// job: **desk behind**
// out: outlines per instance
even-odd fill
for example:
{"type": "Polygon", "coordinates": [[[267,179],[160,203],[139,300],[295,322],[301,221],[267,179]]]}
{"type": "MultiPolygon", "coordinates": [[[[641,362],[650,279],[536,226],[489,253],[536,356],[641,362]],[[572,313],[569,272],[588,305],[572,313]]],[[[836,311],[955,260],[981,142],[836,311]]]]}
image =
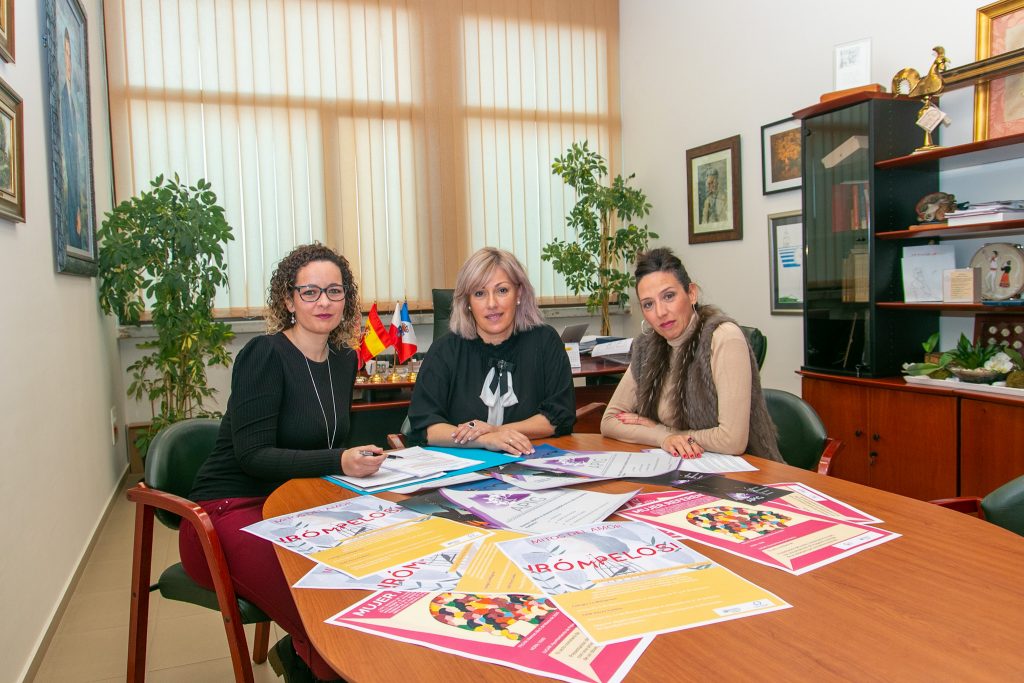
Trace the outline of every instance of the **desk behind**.
{"type": "MultiPolygon", "coordinates": [[[[1019,635],[1024,607],[1024,538],[968,516],[904,497],[757,458],[750,458],[760,471],[731,474],[735,478],[758,483],[803,482],[885,520],[884,527],[904,536],[798,577],[704,546],[696,546],[700,552],[791,603],[792,609],[658,636],[625,681],[733,679],[784,678],[790,680],[1017,680],[1024,667],[1019,635]]],[[[520,672],[324,624],[324,620],[362,598],[367,592],[293,589],[293,594],[312,641],[340,675],[351,681],[433,683],[441,670],[447,682],[541,680],[520,672]]],[[[352,497],[353,493],[322,480],[302,479],[290,481],[271,495],[263,511],[266,518],[352,497]]],[[[588,434],[545,440],[563,448],[635,450],[639,447],[588,434]]],[[[313,566],[307,558],[276,548],[286,578],[293,584],[313,566]]],[[[625,491],[636,484],[614,480],[589,486],[599,491],[625,491]]],[[[403,498],[397,494],[379,494],[394,501],[403,498]]]]}

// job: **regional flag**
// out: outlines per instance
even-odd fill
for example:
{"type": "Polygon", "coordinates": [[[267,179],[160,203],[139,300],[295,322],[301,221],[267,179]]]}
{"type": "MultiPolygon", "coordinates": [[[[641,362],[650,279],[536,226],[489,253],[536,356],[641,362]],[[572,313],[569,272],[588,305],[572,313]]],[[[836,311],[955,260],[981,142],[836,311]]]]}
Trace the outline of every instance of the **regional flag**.
{"type": "Polygon", "coordinates": [[[399,304],[397,302],[389,330],[395,348],[398,364],[403,363],[414,355],[417,349],[417,341],[406,302],[399,304]]]}
{"type": "Polygon", "coordinates": [[[394,343],[392,336],[385,328],[379,316],[375,302],[368,313],[367,323],[358,352],[359,363],[360,367],[366,362],[382,352],[394,343]]]}

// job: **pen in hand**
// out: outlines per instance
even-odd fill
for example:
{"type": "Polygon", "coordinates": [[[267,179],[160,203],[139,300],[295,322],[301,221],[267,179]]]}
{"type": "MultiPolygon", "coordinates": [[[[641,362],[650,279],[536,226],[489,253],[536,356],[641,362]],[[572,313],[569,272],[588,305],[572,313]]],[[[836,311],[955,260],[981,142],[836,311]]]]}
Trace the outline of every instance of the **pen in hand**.
{"type": "MultiPolygon", "coordinates": [[[[366,450],[360,450],[359,453],[360,455],[370,457],[375,457],[379,455],[383,455],[383,453],[376,453],[372,451],[366,450]]],[[[386,457],[389,459],[399,459],[403,456],[393,454],[388,454],[386,457]]]]}

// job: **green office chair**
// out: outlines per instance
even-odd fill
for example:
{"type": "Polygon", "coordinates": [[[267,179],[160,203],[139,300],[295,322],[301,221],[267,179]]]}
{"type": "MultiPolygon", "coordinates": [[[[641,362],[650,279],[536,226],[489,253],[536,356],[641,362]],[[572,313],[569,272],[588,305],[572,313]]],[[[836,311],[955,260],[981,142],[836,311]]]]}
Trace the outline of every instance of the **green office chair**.
{"type": "Polygon", "coordinates": [[[741,326],[740,327],[747,339],[749,345],[753,353],[759,369],[763,366],[767,350],[767,341],[766,337],[757,327],[741,326]]]}
{"type": "Polygon", "coordinates": [[[230,648],[236,681],[254,682],[253,672],[247,656],[247,643],[242,624],[256,623],[253,662],[266,662],[269,640],[270,618],[253,604],[235,595],[219,540],[208,516],[198,505],[187,499],[197,472],[212,451],[217,437],[220,420],[199,418],[179,422],[162,429],[150,444],[145,463],[145,479],[127,492],[128,499],[136,504],[135,541],[133,555],[132,583],[127,681],[132,682],[145,680],[149,600],[150,591],[159,590],[164,598],[196,604],[221,612],[230,648]],[[150,585],[154,515],[166,526],[177,530],[183,518],[198,530],[215,588],[211,591],[195,583],[178,563],[166,569],[154,585],[150,585]]]}
{"type": "Polygon", "coordinates": [[[1024,476],[1020,476],[994,490],[983,498],[975,497],[964,497],[934,500],[930,502],[938,505],[977,516],[1024,537],[1024,476]]]}
{"type": "Polygon", "coordinates": [[[824,426],[817,414],[811,406],[800,398],[788,392],[774,389],[762,389],[769,414],[778,431],[778,446],[781,456],[787,464],[826,475],[830,473],[833,459],[843,446],[840,440],[828,437],[824,426]]]}
{"type": "Polygon", "coordinates": [[[433,322],[433,340],[436,340],[449,331],[449,325],[451,314],[454,291],[453,289],[432,289],[433,313],[434,317],[433,322]]]}

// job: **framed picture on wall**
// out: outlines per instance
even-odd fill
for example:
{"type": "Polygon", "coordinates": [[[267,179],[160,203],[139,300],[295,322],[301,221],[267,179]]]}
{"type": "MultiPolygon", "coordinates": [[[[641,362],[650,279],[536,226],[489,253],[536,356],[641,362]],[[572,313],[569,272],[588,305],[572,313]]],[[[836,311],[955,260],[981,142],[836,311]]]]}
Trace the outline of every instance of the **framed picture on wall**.
{"type": "Polygon", "coordinates": [[[771,314],[801,314],[803,310],[803,224],[800,210],[768,215],[770,255],[770,276],[771,314]]]}
{"type": "MultiPolygon", "coordinates": [[[[975,85],[974,140],[978,141],[1020,133],[1024,133],[1024,73],[1019,73],[975,85]]],[[[977,9],[976,46],[976,59],[981,60],[1024,47],[1024,0],[1002,0],[977,9]]]]}
{"type": "Polygon", "coordinates": [[[15,60],[15,26],[14,21],[15,17],[14,10],[15,0],[0,0],[0,58],[7,62],[13,63],[15,60]]]}
{"type": "Polygon", "coordinates": [[[799,188],[801,184],[801,121],[791,117],[761,126],[762,169],[763,195],[799,188]]]}
{"type": "Polygon", "coordinates": [[[52,190],[55,256],[58,272],[86,275],[96,274],[95,210],[90,111],[89,69],[86,16],[79,0],[48,0],[45,36],[49,93],[49,118],[51,153],[50,177],[52,190]]]}
{"type": "Polygon", "coordinates": [[[742,219],[740,169],[740,135],[732,137],[690,149],[686,151],[689,240],[692,244],[742,239],[742,219]]]}
{"type": "Polygon", "coordinates": [[[0,80],[0,218],[4,218],[17,222],[25,222],[24,154],[23,149],[24,131],[23,104],[21,99],[6,82],[0,80]]]}

